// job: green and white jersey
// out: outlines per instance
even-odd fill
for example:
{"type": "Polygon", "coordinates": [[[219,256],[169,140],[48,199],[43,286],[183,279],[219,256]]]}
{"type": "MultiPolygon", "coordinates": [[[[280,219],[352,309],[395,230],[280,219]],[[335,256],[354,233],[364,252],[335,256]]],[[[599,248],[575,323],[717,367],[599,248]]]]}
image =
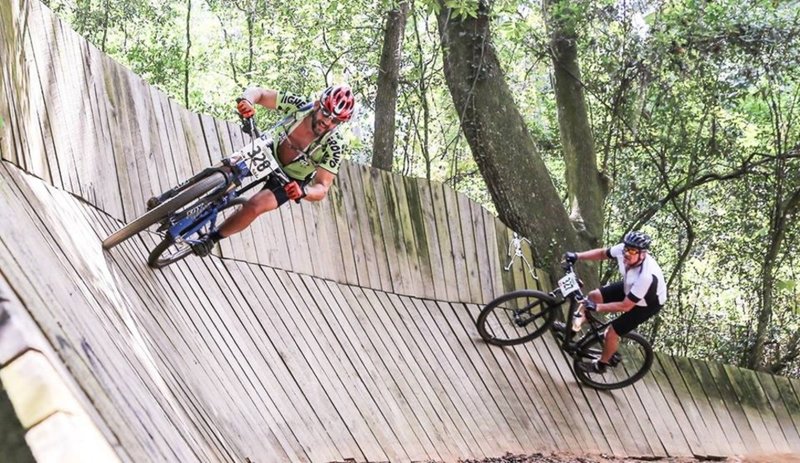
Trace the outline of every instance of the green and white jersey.
{"type": "MultiPolygon", "coordinates": [[[[313,141],[306,150],[307,158],[296,161],[282,167],[291,178],[298,180],[305,180],[318,166],[336,175],[339,170],[341,162],[347,150],[347,145],[343,137],[336,129],[313,141]]],[[[285,113],[288,119],[287,124],[288,128],[285,133],[281,135],[280,141],[282,141],[286,134],[292,132],[313,109],[313,100],[299,95],[286,92],[277,91],[277,110],[285,113]]],[[[279,142],[275,147],[276,153],[279,142]]]]}

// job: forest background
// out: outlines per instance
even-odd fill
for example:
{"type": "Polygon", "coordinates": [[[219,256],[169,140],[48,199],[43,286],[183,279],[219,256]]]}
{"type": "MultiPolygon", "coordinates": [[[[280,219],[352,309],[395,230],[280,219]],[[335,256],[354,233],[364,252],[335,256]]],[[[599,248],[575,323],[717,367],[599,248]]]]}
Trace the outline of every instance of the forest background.
{"type": "MultiPolygon", "coordinates": [[[[320,3],[301,0],[47,0],[43,2],[96,46],[192,110],[231,120],[234,99],[250,84],[312,95],[331,84],[346,81],[354,88],[361,107],[346,131],[352,147],[351,161],[448,184],[496,213],[505,223],[531,238],[537,265],[553,271],[562,252],[615,244],[626,230],[642,229],[655,238],[653,252],[668,278],[670,299],[658,319],[643,329],[660,351],[800,377],[800,278],[797,260],[800,196],[800,2],[749,0],[580,0],[417,0],[413,1],[353,0],[320,3]]],[[[616,278],[614,266],[602,265],[594,282],[616,278]]],[[[260,111],[262,121],[276,117],[260,111]]]]}

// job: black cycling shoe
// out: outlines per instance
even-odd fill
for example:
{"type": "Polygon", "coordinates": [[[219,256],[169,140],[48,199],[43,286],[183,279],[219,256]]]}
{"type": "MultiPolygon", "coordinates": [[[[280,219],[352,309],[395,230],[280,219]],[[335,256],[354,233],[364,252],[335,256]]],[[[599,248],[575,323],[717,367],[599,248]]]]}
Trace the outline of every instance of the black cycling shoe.
{"type": "Polygon", "coordinates": [[[594,360],[590,362],[583,362],[578,364],[578,368],[587,373],[604,374],[607,370],[607,364],[603,363],[598,360],[594,360]]]}
{"type": "Polygon", "coordinates": [[[153,209],[158,206],[162,203],[157,197],[152,197],[147,200],[146,205],[148,211],[153,209]]]}
{"type": "Polygon", "coordinates": [[[204,235],[195,243],[191,245],[192,250],[194,254],[200,257],[205,257],[210,254],[214,247],[216,243],[210,236],[204,235]]]}

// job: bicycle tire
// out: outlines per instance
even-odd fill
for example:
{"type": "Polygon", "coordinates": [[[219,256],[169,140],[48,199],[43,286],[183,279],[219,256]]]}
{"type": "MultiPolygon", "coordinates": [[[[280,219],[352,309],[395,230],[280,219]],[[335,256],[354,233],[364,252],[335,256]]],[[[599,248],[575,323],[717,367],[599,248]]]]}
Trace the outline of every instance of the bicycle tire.
{"type": "Polygon", "coordinates": [[[163,219],[182,207],[199,198],[216,188],[224,185],[226,181],[224,174],[216,172],[199,180],[194,184],[188,187],[169,200],[147,212],[123,227],[106,238],[102,244],[104,250],[108,250],[163,219]]]}
{"type": "MultiPolygon", "coordinates": [[[[170,253],[165,256],[165,252],[175,245],[174,241],[170,236],[166,236],[151,252],[148,257],[148,266],[155,269],[160,269],[179,261],[192,254],[192,250],[190,245],[183,243],[177,250],[170,253]]],[[[237,205],[243,205],[247,200],[244,198],[239,197],[230,202],[230,203],[220,210],[221,211],[237,205]]]]}
{"type": "Polygon", "coordinates": [[[652,366],[654,359],[653,349],[649,342],[642,336],[634,331],[620,337],[620,342],[617,352],[610,365],[604,374],[596,373],[588,373],[579,368],[580,363],[599,358],[602,352],[602,345],[604,337],[598,336],[588,342],[573,356],[573,366],[577,379],[582,383],[597,390],[610,390],[622,388],[631,385],[645,376],[652,366]]]}
{"type": "Polygon", "coordinates": [[[500,346],[506,346],[515,345],[527,342],[541,336],[553,323],[557,314],[557,309],[562,305],[548,294],[534,290],[518,290],[503,295],[491,301],[483,308],[478,317],[476,323],[479,334],[487,343],[500,346]],[[528,330],[523,332],[522,328],[527,328],[533,323],[532,331],[528,330]]]}

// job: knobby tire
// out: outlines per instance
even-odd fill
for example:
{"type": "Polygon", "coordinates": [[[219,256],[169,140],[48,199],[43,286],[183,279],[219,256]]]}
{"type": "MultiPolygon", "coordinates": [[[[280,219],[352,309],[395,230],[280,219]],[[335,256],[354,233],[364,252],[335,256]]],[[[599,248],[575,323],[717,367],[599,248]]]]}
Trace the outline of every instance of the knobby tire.
{"type": "Polygon", "coordinates": [[[622,361],[615,366],[608,366],[605,374],[601,375],[596,373],[586,373],[577,366],[582,362],[587,362],[599,357],[602,352],[604,337],[596,337],[583,346],[573,357],[573,366],[577,379],[584,384],[595,389],[604,390],[611,390],[626,387],[638,381],[648,373],[654,361],[654,355],[652,347],[644,337],[634,331],[620,337],[620,346],[629,345],[636,345],[641,349],[635,356],[625,355],[624,348],[620,347],[617,354],[622,354],[622,361]],[[608,379],[617,377],[620,381],[612,380],[608,379]],[[640,359],[638,353],[644,354],[640,359]],[[598,380],[592,378],[597,376],[598,380]]]}
{"type": "Polygon", "coordinates": [[[505,294],[493,300],[485,306],[479,315],[476,323],[479,334],[487,343],[500,346],[506,346],[515,345],[527,342],[540,336],[551,326],[556,317],[559,304],[548,294],[533,290],[520,290],[505,294]],[[524,326],[517,325],[513,318],[515,314],[513,307],[527,307],[527,310],[517,311],[522,320],[527,320],[531,322],[524,326]],[[531,331],[520,332],[519,328],[524,328],[531,331]]]}
{"type": "Polygon", "coordinates": [[[103,249],[108,250],[119,244],[125,240],[155,224],[179,209],[209,192],[225,184],[225,177],[223,173],[216,172],[199,180],[182,191],[172,198],[163,203],[142,215],[108,237],[102,243],[103,249]]]}
{"type": "MultiPolygon", "coordinates": [[[[150,252],[148,259],[148,264],[151,268],[158,269],[179,261],[193,253],[191,248],[188,244],[174,252],[165,255],[173,245],[175,245],[174,241],[170,236],[166,235],[164,239],[150,252]]],[[[237,205],[243,205],[247,199],[239,197],[230,202],[227,206],[219,211],[221,211],[237,205]]]]}

